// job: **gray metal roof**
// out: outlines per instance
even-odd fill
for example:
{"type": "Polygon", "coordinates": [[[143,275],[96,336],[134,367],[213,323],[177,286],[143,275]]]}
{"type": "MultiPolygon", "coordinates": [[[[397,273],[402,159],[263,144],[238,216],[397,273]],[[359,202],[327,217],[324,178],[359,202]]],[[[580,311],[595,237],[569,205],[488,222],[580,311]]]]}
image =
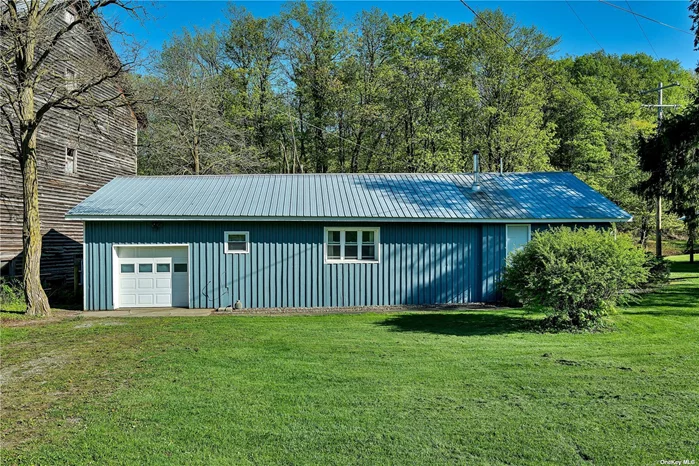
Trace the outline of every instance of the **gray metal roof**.
{"type": "Polygon", "coordinates": [[[480,174],[482,189],[478,192],[471,191],[473,174],[331,174],[122,177],[113,180],[68,212],[66,218],[81,220],[118,220],[141,219],[176,220],[214,220],[219,219],[242,220],[351,220],[440,221],[469,222],[492,221],[628,221],[631,216],[572,174],[565,172],[480,174]]]}

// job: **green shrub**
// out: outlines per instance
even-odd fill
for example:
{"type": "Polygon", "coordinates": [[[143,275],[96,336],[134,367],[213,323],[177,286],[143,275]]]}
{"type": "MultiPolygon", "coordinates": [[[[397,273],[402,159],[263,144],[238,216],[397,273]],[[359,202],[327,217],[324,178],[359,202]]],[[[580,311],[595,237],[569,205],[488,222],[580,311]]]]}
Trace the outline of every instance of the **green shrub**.
{"type": "Polygon", "coordinates": [[[507,296],[515,296],[521,303],[535,311],[542,311],[547,314],[547,325],[558,328],[569,327],[583,328],[599,324],[601,317],[612,311],[619,302],[629,295],[629,291],[647,280],[648,272],[645,266],[646,258],[644,252],[625,236],[615,237],[612,233],[591,228],[571,229],[566,226],[536,233],[527,245],[509,256],[502,283],[507,296]]]}
{"type": "Polygon", "coordinates": [[[658,258],[654,253],[646,252],[646,259],[645,266],[648,270],[648,277],[644,285],[647,287],[660,286],[669,282],[671,267],[671,262],[664,258],[658,258]]]}
{"type": "Polygon", "coordinates": [[[0,280],[0,310],[7,311],[21,311],[25,310],[24,294],[23,291],[21,281],[15,279],[2,277],[0,280]]]}

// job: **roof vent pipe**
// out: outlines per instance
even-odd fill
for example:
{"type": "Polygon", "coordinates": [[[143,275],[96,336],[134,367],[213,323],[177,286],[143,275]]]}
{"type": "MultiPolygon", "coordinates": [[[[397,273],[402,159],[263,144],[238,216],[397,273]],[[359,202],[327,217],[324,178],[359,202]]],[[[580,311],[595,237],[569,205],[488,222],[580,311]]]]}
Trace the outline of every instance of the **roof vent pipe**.
{"type": "Polygon", "coordinates": [[[503,176],[503,159],[501,156],[500,161],[500,176],[503,176]]]}
{"type": "Polygon", "coordinates": [[[479,181],[479,151],[474,149],[473,154],[473,164],[474,179],[472,187],[472,192],[477,192],[481,189],[479,181]]]}

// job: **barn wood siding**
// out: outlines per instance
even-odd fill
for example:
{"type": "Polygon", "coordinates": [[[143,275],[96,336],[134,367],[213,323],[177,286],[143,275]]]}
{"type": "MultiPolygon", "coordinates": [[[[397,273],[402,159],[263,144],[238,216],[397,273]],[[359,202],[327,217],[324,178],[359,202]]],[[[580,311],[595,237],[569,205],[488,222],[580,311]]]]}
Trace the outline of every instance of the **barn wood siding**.
{"type": "MultiPolygon", "coordinates": [[[[92,116],[103,126],[99,131],[88,116],[80,116],[73,112],[55,109],[47,113],[38,131],[37,147],[41,229],[43,240],[41,267],[42,279],[50,283],[72,283],[74,260],[82,257],[83,228],[81,223],[63,219],[67,211],[116,176],[136,174],[136,154],[135,149],[137,121],[129,106],[111,109],[93,109],[92,116]],[[65,147],[74,147],[78,151],[77,174],[65,174],[65,147]]],[[[14,156],[14,146],[9,134],[3,129],[0,134],[0,262],[5,263],[14,259],[15,273],[21,273],[22,229],[23,213],[22,180],[18,162],[14,156]]],[[[67,64],[79,74],[89,72],[89,66],[102,58],[89,34],[82,26],[78,26],[60,41],[48,66],[51,72],[63,75],[67,64]]],[[[113,96],[117,88],[116,84],[107,82],[96,88],[93,92],[99,97],[113,96]]],[[[37,105],[40,105],[42,87],[37,91],[37,105]]],[[[4,267],[3,274],[8,273],[10,267],[4,267]]]]}

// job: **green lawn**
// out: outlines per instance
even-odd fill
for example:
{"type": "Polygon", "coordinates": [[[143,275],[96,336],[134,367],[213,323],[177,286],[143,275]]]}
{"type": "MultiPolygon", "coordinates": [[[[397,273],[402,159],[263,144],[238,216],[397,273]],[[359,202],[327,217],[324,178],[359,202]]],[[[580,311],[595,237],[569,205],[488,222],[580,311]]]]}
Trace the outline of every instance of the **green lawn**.
{"type": "Polygon", "coordinates": [[[255,317],[212,316],[203,318],[75,319],[55,323],[2,329],[2,396],[3,464],[356,464],[621,464],[626,465],[659,464],[660,460],[696,460],[699,465],[699,267],[677,261],[671,286],[613,317],[615,332],[543,334],[532,331],[531,317],[520,310],[422,314],[255,317]]]}

